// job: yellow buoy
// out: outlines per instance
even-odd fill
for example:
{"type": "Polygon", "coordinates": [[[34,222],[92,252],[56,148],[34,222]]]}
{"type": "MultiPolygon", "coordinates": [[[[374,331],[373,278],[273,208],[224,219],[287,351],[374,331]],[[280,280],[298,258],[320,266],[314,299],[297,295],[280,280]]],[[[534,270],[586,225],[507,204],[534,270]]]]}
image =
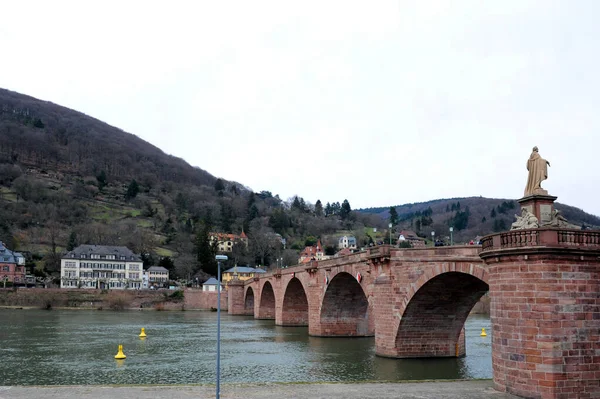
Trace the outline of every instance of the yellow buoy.
{"type": "Polygon", "coordinates": [[[145,338],[147,336],[145,332],[145,328],[141,328],[141,333],[139,335],[140,338],[145,338]]]}
{"type": "Polygon", "coordinates": [[[118,347],[118,353],[115,355],[115,359],[125,359],[126,357],[126,356],[123,352],[123,347],[124,346],[120,345],[118,347]]]}
{"type": "Polygon", "coordinates": [[[485,329],[486,328],[482,328],[482,330],[480,336],[485,337],[483,336],[487,336],[485,329]]]}

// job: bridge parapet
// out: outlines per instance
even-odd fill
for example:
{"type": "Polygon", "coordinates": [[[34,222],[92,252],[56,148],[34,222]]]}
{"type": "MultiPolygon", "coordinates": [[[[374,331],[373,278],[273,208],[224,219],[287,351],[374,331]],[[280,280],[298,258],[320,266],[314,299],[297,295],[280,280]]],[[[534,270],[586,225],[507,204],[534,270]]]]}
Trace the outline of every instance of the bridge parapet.
{"type": "Polygon", "coordinates": [[[491,304],[491,316],[493,324],[492,357],[496,389],[528,398],[569,398],[600,397],[600,359],[597,355],[600,351],[600,268],[600,231],[553,228],[539,228],[509,231],[484,237],[480,255],[488,267],[491,304]]]}
{"type": "Polygon", "coordinates": [[[532,247],[579,248],[600,249],[600,231],[590,230],[558,229],[549,229],[540,228],[536,229],[526,229],[514,230],[487,236],[482,239],[482,257],[485,257],[491,251],[528,247],[532,247]]]}

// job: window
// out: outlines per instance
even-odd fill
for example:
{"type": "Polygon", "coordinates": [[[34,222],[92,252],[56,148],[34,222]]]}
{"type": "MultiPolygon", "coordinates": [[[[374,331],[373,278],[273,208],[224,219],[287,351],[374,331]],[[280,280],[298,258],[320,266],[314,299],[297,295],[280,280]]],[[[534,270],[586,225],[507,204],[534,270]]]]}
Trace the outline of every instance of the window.
{"type": "Polygon", "coordinates": [[[10,270],[9,266],[3,266],[3,271],[9,272],[8,271],[10,270]]]}
{"type": "Polygon", "coordinates": [[[84,259],[86,258],[86,255],[85,254],[81,254],[81,258],[84,259]]]}

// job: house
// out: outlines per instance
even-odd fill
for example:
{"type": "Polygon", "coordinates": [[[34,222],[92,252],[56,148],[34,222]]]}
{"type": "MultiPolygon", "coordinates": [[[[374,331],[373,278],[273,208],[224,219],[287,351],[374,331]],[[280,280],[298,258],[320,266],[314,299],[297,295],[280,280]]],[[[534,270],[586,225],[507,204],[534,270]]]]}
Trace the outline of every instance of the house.
{"type": "Polygon", "coordinates": [[[21,253],[12,251],[7,248],[4,243],[0,241],[0,282],[10,282],[14,284],[26,284],[25,258],[21,253]]]}
{"type": "Polygon", "coordinates": [[[266,271],[262,269],[245,266],[234,266],[234,267],[224,271],[222,274],[222,280],[225,285],[231,280],[232,280],[237,273],[237,279],[244,281],[254,277],[255,275],[259,274],[266,273],[266,271]]]}
{"type": "Polygon", "coordinates": [[[403,230],[399,233],[398,242],[399,243],[403,241],[407,241],[411,243],[412,247],[424,247],[425,245],[425,239],[422,238],[417,236],[415,232],[410,230],[403,230]]]}
{"type": "Polygon", "coordinates": [[[338,243],[338,249],[350,248],[351,249],[357,249],[357,241],[355,237],[351,236],[343,236],[339,238],[338,243]]]}
{"type": "Polygon", "coordinates": [[[209,237],[211,244],[216,243],[218,252],[232,252],[235,242],[239,242],[243,243],[247,248],[248,244],[248,238],[242,229],[241,235],[222,233],[210,233],[210,237],[209,237]]]}
{"type": "MultiPolygon", "coordinates": [[[[210,279],[204,282],[202,288],[203,291],[215,292],[217,291],[217,287],[220,286],[219,282],[218,280],[214,278],[210,278],[210,279]]],[[[222,292],[222,288],[221,286],[221,290],[222,292]]]]}
{"type": "Polygon", "coordinates": [[[169,281],[169,272],[166,268],[159,266],[150,266],[146,271],[148,278],[148,286],[162,286],[169,281]]]}
{"type": "Polygon", "coordinates": [[[112,289],[138,289],[143,288],[143,262],[139,255],[134,254],[130,249],[120,246],[86,245],[81,245],[61,257],[61,288],[112,289]]]}
{"type": "Polygon", "coordinates": [[[299,261],[298,259],[298,264],[307,263],[314,260],[324,260],[329,258],[325,254],[319,238],[315,246],[307,246],[301,251],[299,261]]]}

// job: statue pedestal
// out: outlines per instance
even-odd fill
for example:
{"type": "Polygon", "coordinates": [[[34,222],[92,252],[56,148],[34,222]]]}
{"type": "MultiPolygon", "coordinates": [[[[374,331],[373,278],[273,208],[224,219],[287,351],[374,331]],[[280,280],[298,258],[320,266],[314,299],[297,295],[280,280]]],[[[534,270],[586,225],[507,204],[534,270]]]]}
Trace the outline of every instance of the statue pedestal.
{"type": "Polygon", "coordinates": [[[526,208],[529,212],[534,214],[537,218],[539,222],[540,226],[551,222],[554,209],[554,201],[558,198],[554,196],[534,194],[535,195],[530,195],[517,200],[521,207],[521,209],[526,208]]]}

